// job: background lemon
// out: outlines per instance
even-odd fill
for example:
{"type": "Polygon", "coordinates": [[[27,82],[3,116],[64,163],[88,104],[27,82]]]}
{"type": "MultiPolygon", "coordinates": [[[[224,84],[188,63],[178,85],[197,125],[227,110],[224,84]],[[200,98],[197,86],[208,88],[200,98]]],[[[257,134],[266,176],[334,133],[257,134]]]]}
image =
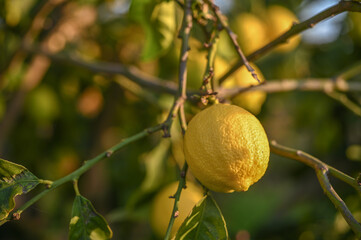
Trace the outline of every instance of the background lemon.
{"type": "MultiPolygon", "coordinates": [[[[187,86],[191,89],[198,89],[202,86],[204,74],[206,69],[207,59],[207,54],[206,52],[196,51],[190,51],[189,56],[189,58],[187,64],[188,71],[187,86]]],[[[219,57],[216,57],[214,64],[214,78],[217,79],[225,73],[229,68],[229,64],[219,57]]]]}
{"type": "MultiPolygon", "coordinates": [[[[282,6],[276,5],[272,5],[267,9],[267,13],[264,19],[267,26],[268,31],[268,35],[271,41],[278,37],[285,32],[289,30],[294,22],[298,22],[296,15],[286,8],[282,6]]],[[[281,45],[274,50],[281,52],[285,52],[290,51],[295,48],[299,44],[300,40],[300,35],[292,37],[287,43],[281,45]]]]}
{"type": "Polygon", "coordinates": [[[204,110],[196,115],[190,122],[186,133],[184,142],[185,156],[190,169],[195,177],[205,186],[211,190],[219,192],[247,191],[250,185],[258,181],[264,174],[268,165],[270,151],[267,136],[262,126],[256,117],[244,109],[237,106],[231,105],[216,104],[204,110]]]}
{"type": "Polygon", "coordinates": [[[267,27],[263,21],[255,15],[250,13],[242,13],[235,18],[231,25],[238,37],[238,41],[242,50],[245,54],[249,54],[258,49],[262,47],[268,42],[267,33],[267,27]]]}
{"type": "MultiPolygon", "coordinates": [[[[175,194],[178,186],[178,182],[174,182],[162,189],[160,193],[157,194],[153,202],[151,212],[150,221],[152,228],[156,234],[160,237],[164,237],[168,226],[171,215],[173,209],[174,199],[169,197],[175,194]]],[[[198,187],[193,183],[188,181],[187,184],[187,188],[182,190],[182,191],[179,203],[179,216],[176,218],[173,226],[171,235],[173,236],[179,228],[196,203],[203,197],[202,189],[198,187]]]]}
{"type": "MultiPolygon", "coordinates": [[[[254,114],[258,114],[261,110],[261,108],[266,99],[266,93],[262,91],[248,91],[239,94],[232,99],[233,103],[253,113],[254,114]]],[[[252,85],[257,85],[259,84],[253,77],[246,67],[242,66],[232,77],[228,79],[223,83],[223,87],[227,88],[238,87],[248,87],[252,85]]],[[[261,82],[264,82],[264,77],[259,69],[253,64],[251,64],[261,82]]]]}

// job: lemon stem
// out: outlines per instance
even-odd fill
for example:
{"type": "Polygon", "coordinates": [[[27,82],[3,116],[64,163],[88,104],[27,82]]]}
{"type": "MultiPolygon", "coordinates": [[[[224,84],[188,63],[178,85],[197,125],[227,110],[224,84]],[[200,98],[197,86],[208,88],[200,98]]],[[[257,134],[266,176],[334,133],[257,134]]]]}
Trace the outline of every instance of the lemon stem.
{"type": "Polygon", "coordinates": [[[73,182],[73,187],[75,192],[77,196],[80,196],[81,195],[79,191],[78,183],[78,179],[74,179],[73,182]]]}

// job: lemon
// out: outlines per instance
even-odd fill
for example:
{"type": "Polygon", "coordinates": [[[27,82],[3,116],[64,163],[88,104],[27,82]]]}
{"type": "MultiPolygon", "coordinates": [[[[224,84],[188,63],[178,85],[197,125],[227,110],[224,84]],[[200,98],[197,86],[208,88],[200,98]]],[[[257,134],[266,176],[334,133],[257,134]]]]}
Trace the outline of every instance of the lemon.
{"type": "MultiPolygon", "coordinates": [[[[241,93],[234,97],[231,101],[236,105],[242,107],[254,114],[258,114],[261,110],[261,108],[266,99],[266,93],[262,91],[247,91],[242,93],[241,93]]],[[[238,87],[247,87],[260,84],[254,79],[252,75],[244,65],[234,74],[234,76],[228,79],[223,83],[223,87],[227,88],[238,87]]],[[[259,69],[253,64],[251,64],[261,82],[264,82],[264,77],[259,69]]]]}
{"type": "Polygon", "coordinates": [[[236,17],[232,23],[232,27],[237,35],[238,37],[238,41],[242,50],[246,55],[264,46],[268,42],[267,31],[267,27],[263,21],[255,15],[250,13],[242,13],[236,17]]]}
{"type": "MultiPolygon", "coordinates": [[[[156,234],[160,237],[164,237],[168,226],[173,209],[174,199],[169,197],[176,193],[178,185],[178,181],[170,184],[160,191],[156,196],[153,202],[151,210],[150,221],[152,228],[156,234]]],[[[203,193],[201,189],[191,182],[187,181],[187,188],[182,190],[178,206],[179,214],[175,219],[171,234],[173,236],[177,231],[187,216],[191,211],[194,205],[203,197],[203,193]]]]}
{"type": "Polygon", "coordinates": [[[265,132],[262,126],[256,117],[244,109],[234,105],[216,104],[198,113],[190,122],[185,135],[184,143],[185,157],[190,169],[195,177],[207,188],[214,191],[228,193],[236,191],[247,191],[249,187],[263,176],[268,166],[270,152],[268,140],[265,132]]]}
{"type": "MultiPolygon", "coordinates": [[[[267,9],[267,13],[265,16],[265,21],[267,25],[268,33],[271,41],[278,37],[285,32],[289,30],[294,22],[298,22],[298,19],[293,12],[282,6],[276,5],[272,5],[267,9]]],[[[280,52],[287,52],[293,50],[299,44],[300,40],[300,36],[298,35],[293,37],[286,43],[274,49],[280,52]]]]}

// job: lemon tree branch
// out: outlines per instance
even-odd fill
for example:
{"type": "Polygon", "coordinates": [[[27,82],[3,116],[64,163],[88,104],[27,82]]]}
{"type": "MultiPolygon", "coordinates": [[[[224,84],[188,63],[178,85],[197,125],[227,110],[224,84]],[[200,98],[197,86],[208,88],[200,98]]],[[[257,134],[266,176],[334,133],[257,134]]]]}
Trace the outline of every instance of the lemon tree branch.
{"type": "MultiPolygon", "coordinates": [[[[187,64],[189,48],[189,42],[190,34],[193,24],[192,7],[191,9],[192,0],[185,0],[183,7],[184,14],[183,18],[182,25],[180,32],[180,37],[182,40],[180,59],[178,81],[179,79],[179,89],[178,91],[179,97],[177,98],[183,100],[180,106],[179,118],[183,134],[185,133],[187,127],[186,122],[184,110],[184,102],[187,97],[186,93],[187,77],[187,64]]],[[[173,197],[174,199],[174,204],[172,212],[170,219],[164,239],[167,240],[171,238],[171,232],[175,219],[178,215],[178,205],[182,190],[186,186],[185,180],[186,174],[188,167],[186,161],[183,166],[181,171],[181,175],[178,186],[177,190],[173,197]]]]}
{"type": "Polygon", "coordinates": [[[339,79],[340,78],[346,80],[350,79],[351,78],[360,74],[361,72],[361,61],[359,61],[353,64],[348,68],[343,71],[337,75],[336,74],[335,79],[339,79]]]}
{"type": "Polygon", "coordinates": [[[224,88],[220,88],[218,91],[218,97],[223,98],[234,97],[240,93],[248,91],[263,91],[269,93],[273,93],[295,91],[330,91],[353,92],[361,92],[361,82],[347,82],[342,79],[320,78],[308,78],[306,79],[291,79],[273,80],[269,80],[266,82],[259,85],[254,85],[247,87],[237,87],[228,89],[224,88]]]}
{"type": "MultiPolygon", "coordinates": [[[[257,50],[252,53],[246,57],[249,61],[254,61],[258,59],[273,49],[277,46],[288,41],[292,37],[298,34],[307,29],[314,27],[318,23],[326,19],[334,16],[346,11],[361,12],[361,3],[356,1],[341,1],[336,4],[314,16],[300,23],[296,23],[287,31],[269,43],[257,50]]],[[[240,60],[226,73],[219,79],[220,84],[225,80],[239,68],[244,65],[244,61],[240,60]]]]}
{"type": "Polygon", "coordinates": [[[326,90],[326,94],[332,98],[338,101],[355,114],[361,117],[361,107],[349,99],[346,94],[340,93],[335,91],[327,92],[326,90]]]}
{"type": "Polygon", "coordinates": [[[344,202],[341,198],[333,188],[329,180],[328,175],[329,174],[339,179],[355,188],[361,194],[361,186],[357,180],[328,165],[320,160],[302,151],[293,149],[283,146],[279,144],[274,141],[271,141],[270,146],[272,152],[278,155],[296,160],[301,162],[314,169],[316,173],[319,182],[324,192],[334,205],[338,211],[340,211],[342,215],[353,231],[356,235],[358,239],[361,238],[361,225],[354,217],[344,202]]]}
{"type": "Polygon", "coordinates": [[[68,56],[64,54],[54,54],[49,52],[44,49],[32,46],[26,45],[23,47],[27,51],[36,54],[42,55],[47,57],[53,61],[72,65],[84,68],[94,72],[115,75],[122,75],[143,87],[148,88],[157,92],[162,92],[171,94],[175,95],[178,91],[177,85],[172,82],[161,79],[150,75],[143,72],[134,66],[126,66],[118,63],[104,62],[93,62],[93,63],[84,61],[74,56],[68,56]]]}
{"type": "Polygon", "coordinates": [[[255,71],[249,63],[247,59],[239,45],[237,41],[237,36],[230,28],[227,22],[227,21],[226,17],[222,14],[218,6],[215,5],[212,0],[208,0],[209,3],[217,19],[223,28],[226,30],[227,34],[231,40],[237,52],[241,59],[242,65],[246,66],[248,71],[252,74],[253,78],[258,81],[259,84],[261,82],[258,77],[255,71]]]}
{"type": "Polygon", "coordinates": [[[46,189],[41,192],[28,201],[14,212],[7,220],[15,219],[19,219],[21,213],[40,199],[51,191],[64,184],[65,183],[78,179],[80,176],[86,172],[97,163],[102,160],[110,157],[114,153],[118,151],[129,144],[141,139],[151,134],[161,130],[164,128],[164,123],[152,127],[144,130],[137,134],[125,139],[116,145],[112,147],[95,157],[89,160],[84,162],[82,166],[66,176],[55,181],[46,189]]]}

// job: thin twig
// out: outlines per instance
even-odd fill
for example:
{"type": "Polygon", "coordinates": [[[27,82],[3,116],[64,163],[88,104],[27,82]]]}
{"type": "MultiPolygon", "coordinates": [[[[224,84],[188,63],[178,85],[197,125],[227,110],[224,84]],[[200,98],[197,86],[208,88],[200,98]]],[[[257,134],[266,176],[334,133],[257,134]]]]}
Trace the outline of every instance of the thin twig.
{"type": "Polygon", "coordinates": [[[237,41],[237,36],[230,28],[227,22],[226,18],[221,12],[218,6],[215,5],[212,0],[208,0],[209,4],[211,5],[212,9],[221,25],[225,29],[235,48],[238,54],[241,58],[242,65],[245,65],[247,69],[252,75],[255,80],[259,83],[261,83],[255,71],[249,63],[246,56],[244,54],[239,45],[237,41]]]}
{"type": "Polygon", "coordinates": [[[75,192],[77,196],[80,196],[81,195],[79,191],[78,183],[78,179],[74,179],[73,182],[73,187],[75,192]]]}
{"type": "Polygon", "coordinates": [[[163,137],[171,137],[170,133],[170,129],[172,125],[173,121],[176,117],[178,113],[180,108],[183,106],[185,99],[182,97],[176,97],[174,101],[173,105],[170,111],[166,120],[164,121],[163,126],[163,130],[164,134],[163,137]]]}
{"type": "MultiPolygon", "coordinates": [[[[187,127],[185,118],[184,109],[184,102],[187,96],[186,94],[187,76],[187,65],[189,46],[189,42],[190,34],[193,24],[192,10],[191,8],[192,0],[185,0],[184,5],[184,15],[182,23],[182,27],[180,31],[180,37],[182,38],[182,42],[180,58],[179,71],[179,89],[178,94],[180,99],[184,100],[180,106],[180,112],[179,117],[183,133],[185,133],[187,127]]],[[[178,188],[174,196],[174,204],[173,209],[164,239],[167,240],[171,238],[171,232],[175,219],[178,215],[178,205],[182,190],[185,186],[185,182],[186,174],[188,167],[187,163],[185,162],[181,171],[181,177],[179,181],[178,188]]]]}
{"type": "Polygon", "coordinates": [[[349,79],[358,75],[361,73],[361,61],[358,61],[351,66],[345,70],[343,71],[339,74],[335,76],[335,79],[339,79],[340,78],[345,80],[349,80],[349,79]]]}
{"type": "Polygon", "coordinates": [[[330,166],[316,158],[302,151],[289,148],[278,144],[274,140],[270,144],[271,151],[276,154],[282,156],[296,160],[301,162],[307,165],[315,170],[318,180],[322,188],[327,196],[335,206],[337,210],[339,210],[344,218],[351,228],[356,235],[358,239],[361,238],[361,225],[354,217],[344,202],[339,196],[333,188],[328,178],[328,174],[330,174],[355,188],[361,194],[361,185],[353,178],[330,166]]]}
{"type": "Polygon", "coordinates": [[[187,124],[185,115],[184,104],[182,104],[179,111],[179,120],[182,132],[183,136],[184,135],[187,129],[187,124]]]}
{"type": "Polygon", "coordinates": [[[306,79],[293,79],[273,80],[269,80],[266,82],[259,85],[254,85],[247,87],[237,87],[228,89],[226,88],[222,88],[218,89],[218,98],[226,98],[233,97],[243,92],[250,91],[261,91],[269,93],[273,93],[295,91],[330,91],[353,92],[361,92],[361,82],[347,82],[341,79],[340,78],[336,80],[332,78],[308,78],[306,79]]]}
{"type": "Polygon", "coordinates": [[[207,60],[205,72],[203,76],[203,78],[202,89],[206,91],[208,93],[212,93],[216,88],[214,80],[214,64],[216,56],[217,50],[217,46],[219,39],[219,34],[217,29],[216,28],[211,36],[208,43],[204,43],[208,49],[207,56],[207,60]]]}
{"type": "Polygon", "coordinates": [[[191,4],[192,0],[186,0],[184,6],[184,15],[181,32],[180,33],[180,38],[182,38],[182,42],[180,58],[179,69],[178,82],[179,80],[179,96],[180,96],[186,99],[186,94],[187,72],[187,64],[189,48],[189,43],[190,33],[193,25],[192,20],[193,19],[192,15],[191,4]]]}
{"type": "MultiPolygon", "coordinates": [[[[194,22],[192,23],[197,23],[200,27],[207,39],[210,38],[211,33],[209,32],[205,23],[203,22],[198,18],[193,17],[192,21],[194,22]]],[[[183,10],[184,8],[184,2],[183,4],[180,0],[176,0],[176,2],[183,10]]]]}
{"type": "MultiPolygon", "coordinates": [[[[361,3],[356,1],[340,1],[336,4],[305,21],[301,22],[302,23],[295,24],[287,31],[272,41],[261,48],[255,51],[248,56],[247,57],[248,61],[254,61],[258,59],[280,44],[287,42],[287,40],[296,35],[307,29],[314,27],[318,23],[330,17],[334,17],[334,16],[346,11],[361,12],[361,3]]],[[[239,68],[245,64],[240,60],[226,73],[219,79],[219,83],[221,83],[225,80],[239,68]]]]}
{"type": "Polygon", "coordinates": [[[325,91],[326,94],[330,97],[336,100],[342,104],[348,109],[354,113],[355,114],[361,117],[361,106],[358,105],[349,99],[346,94],[341,93],[334,91],[325,91]]]}

